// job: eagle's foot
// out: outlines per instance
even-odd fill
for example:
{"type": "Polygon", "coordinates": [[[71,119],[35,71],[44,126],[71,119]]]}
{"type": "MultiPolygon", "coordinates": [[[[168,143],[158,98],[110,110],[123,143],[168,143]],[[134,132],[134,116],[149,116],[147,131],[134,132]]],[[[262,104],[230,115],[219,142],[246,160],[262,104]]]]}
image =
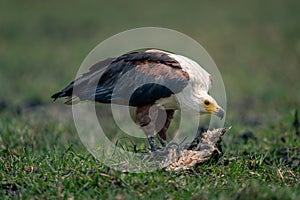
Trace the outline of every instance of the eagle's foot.
{"type": "Polygon", "coordinates": [[[159,135],[158,134],[158,139],[162,146],[162,147],[166,147],[167,145],[167,141],[164,139],[159,135]]]}
{"type": "Polygon", "coordinates": [[[151,150],[153,152],[158,150],[161,149],[161,148],[156,145],[154,136],[149,136],[148,139],[151,150]]]}

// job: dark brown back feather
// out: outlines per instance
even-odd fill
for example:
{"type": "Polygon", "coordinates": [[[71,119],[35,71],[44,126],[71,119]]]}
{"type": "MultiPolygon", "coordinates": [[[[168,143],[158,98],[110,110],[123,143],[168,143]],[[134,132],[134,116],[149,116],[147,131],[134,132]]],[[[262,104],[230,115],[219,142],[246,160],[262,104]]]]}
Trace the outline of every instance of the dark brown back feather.
{"type": "Polygon", "coordinates": [[[161,98],[166,98],[173,94],[181,91],[188,84],[189,76],[187,72],[183,71],[179,63],[167,54],[163,52],[146,52],[136,52],[125,54],[112,60],[105,67],[99,67],[100,65],[95,65],[90,68],[90,71],[84,74],[78,79],[70,84],[63,90],[59,93],[52,95],[54,99],[66,96],[76,96],[83,100],[89,100],[106,103],[128,104],[134,106],[140,106],[152,103],[161,98]]]}

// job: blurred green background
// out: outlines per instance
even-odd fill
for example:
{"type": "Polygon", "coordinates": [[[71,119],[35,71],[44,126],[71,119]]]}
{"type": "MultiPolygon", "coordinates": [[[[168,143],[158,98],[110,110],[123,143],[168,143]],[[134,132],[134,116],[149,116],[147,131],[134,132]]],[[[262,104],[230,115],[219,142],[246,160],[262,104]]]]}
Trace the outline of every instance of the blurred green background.
{"type": "MultiPolygon", "coordinates": [[[[22,198],[43,199],[88,199],[98,197],[104,199],[140,199],[146,197],[154,199],[168,198],[173,199],[208,199],[257,199],[261,198],[278,199],[299,199],[300,163],[299,124],[294,116],[294,111],[300,108],[300,86],[299,82],[300,68],[300,1],[294,0],[279,1],[275,0],[229,1],[114,1],[84,1],[74,0],[48,1],[28,0],[24,1],[10,0],[0,0],[0,189],[0,199],[22,198]],[[154,173],[138,174],[128,174],[114,171],[97,161],[82,145],[73,123],[70,106],[63,105],[61,101],[53,103],[50,96],[62,88],[74,78],[81,63],[86,56],[98,43],[115,34],[129,29],[148,26],[163,27],[179,31],[195,39],[207,50],[216,63],[223,78],[227,94],[227,113],[225,126],[233,126],[223,139],[224,155],[220,161],[201,165],[193,171],[178,174],[159,171],[154,173]]],[[[107,118],[101,120],[113,134],[117,131],[110,126],[111,121],[107,118]]],[[[146,149],[142,145],[137,148],[146,149]]]]}
{"type": "Polygon", "coordinates": [[[271,120],[298,107],[300,102],[300,85],[298,80],[300,72],[300,21],[299,1],[236,1],[222,2],[200,1],[196,2],[166,1],[112,1],[108,2],[98,1],[1,1],[0,12],[0,86],[0,99],[12,106],[40,103],[45,104],[50,103],[50,95],[63,87],[73,79],[82,61],[91,49],[106,38],[125,30],[138,27],[153,26],[170,28],[187,34],[203,45],[215,61],[223,77],[226,89],[228,101],[227,118],[232,123],[236,121],[255,123],[262,120],[271,120]]]}

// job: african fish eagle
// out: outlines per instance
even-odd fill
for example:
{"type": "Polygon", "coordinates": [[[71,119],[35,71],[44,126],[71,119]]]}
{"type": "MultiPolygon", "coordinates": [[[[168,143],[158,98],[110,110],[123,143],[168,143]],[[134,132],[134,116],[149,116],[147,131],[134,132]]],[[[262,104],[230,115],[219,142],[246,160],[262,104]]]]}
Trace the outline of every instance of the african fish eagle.
{"type": "Polygon", "coordinates": [[[124,104],[131,106],[136,107],[135,123],[143,130],[147,137],[152,151],[155,151],[158,147],[156,146],[154,136],[157,135],[162,146],[166,146],[166,133],[174,114],[175,110],[182,109],[187,109],[196,111],[202,113],[211,113],[223,119],[224,111],[208,93],[212,85],[211,75],[206,71],[196,62],[184,56],[154,49],[149,50],[133,52],[114,58],[110,58],[92,65],[89,71],[71,83],[61,91],[52,96],[53,100],[63,97],[67,98],[66,104],[71,104],[86,100],[103,103],[124,104]],[[167,117],[162,129],[158,131],[155,130],[155,113],[162,109],[165,110],[167,117]],[[178,102],[182,102],[179,106],[178,102]]]}

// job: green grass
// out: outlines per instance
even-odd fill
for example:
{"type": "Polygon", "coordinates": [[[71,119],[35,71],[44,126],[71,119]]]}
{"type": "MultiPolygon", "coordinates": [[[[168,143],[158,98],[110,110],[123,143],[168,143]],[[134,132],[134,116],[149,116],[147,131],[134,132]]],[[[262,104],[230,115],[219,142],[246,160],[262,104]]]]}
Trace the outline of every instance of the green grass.
{"type": "Polygon", "coordinates": [[[138,199],[143,197],[152,198],[173,198],[177,199],[188,198],[216,198],[225,199],[230,198],[243,199],[264,198],[287,199],[297,199],[300,194],[300,172],[299,167],[300,155],[299,142],[300,136],[296,136],[291,126],[292,116],[282,119],[278,124],[253,129],[256,138],[243,139],[240,127],[234,127],[228,132],[223,145],[225,152],[221,160],[217,163],[212,162],[202,165],[191,171],[178,173],[160,171],[142,174],[124,173],[108,168],[92,157],[81,145],[73,127],[64,125],[54,121],[45,122],[32,116],[30,120],[16,115],[14,119],[7,117],[2,120],[0,125],[1,135],[0,139],[1,143],[0,150],[1,154],[0,165],[0,173],[2,188],[0,193],[3,198],[69,198],[73,197],[80,198],[107,198],[114,199],[118,195],[127,199],[131,198],[138,199]]]}
{"type": "MultiPolygon", "coordinates": [[[[294,120],[294,111],[300,108],[300,87],[299,80],[300,50],[299,1],[285,1],[213,2],[183,3],[179,1],[143,1],[131,2],[124,1],[108,3],[96,1],[46,1],[4,1],[0,1],[0,187],[0,199],[22,198],[27,199],[89,199],[142,199],[300,199],[300,136],[295,133],[294,120]],[[121,31],[142,26],[159,26],[178,30],[194,38],[204,46],[216,62],[223,77],[228,99],[226,126],[233,127],[224,137],[223,145],[224,155],[219,162],[212,162],[202,165],[191,171],[177,173],[160,171],[148,173],[122,173],[109,168],[98,161],[85,149],[78,136],[71,117],[70,109],[60,102],[52,103],[49,97],[68,83],[75,77],[78,67],[89,51],[100,42],[108,37],[121,31]]],[[[109,125],[109,120],[103,119],[104,123],[109,125]]],[[[114,131],[112,126],[107,129],[114,131]]]]}

